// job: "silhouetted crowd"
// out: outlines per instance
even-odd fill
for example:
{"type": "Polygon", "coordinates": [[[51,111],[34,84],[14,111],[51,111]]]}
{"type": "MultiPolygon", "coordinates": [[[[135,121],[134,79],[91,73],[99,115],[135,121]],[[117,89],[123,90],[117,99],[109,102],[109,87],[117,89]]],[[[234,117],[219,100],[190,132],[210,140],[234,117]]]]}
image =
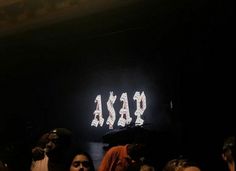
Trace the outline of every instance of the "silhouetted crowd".
{"type": "MultiPolygon", "coordinates": [[[[158,167],[158,161],[155,160],[155,156],[151,155],[150,150],[151,149],[146,137],[138,136],[134,137],[132,141],[124,144],[117,144],[104,149],[104,154],[98,167],[95,169],[94,161],[88,151],[72,140],[74,135],[73,135],[72,131],[66,128],[56,128],[45,133],[40,137],[35,146],[31,148],[30,161],[27,171],[32,171],[160,171],[158,170],[167,171],[203,171],[202,165],[190,158],[182,156],[174,156],[166,161],[162,168],[158,167]]],[[[225,171],[235,171],[235,136],[230,136],[223,140],[221,154],[221,160],[225,167],[225,171]]],[[[2,158],[0,161],[0,171],[20,171],[22,170],[21,166],[12,165],[2,158]]],[[[25,161],[19,158],[14,158],[13,160],[25,161]]],[[[26,154],[22,154],[22,158],[24,158],[26,154]]]]}

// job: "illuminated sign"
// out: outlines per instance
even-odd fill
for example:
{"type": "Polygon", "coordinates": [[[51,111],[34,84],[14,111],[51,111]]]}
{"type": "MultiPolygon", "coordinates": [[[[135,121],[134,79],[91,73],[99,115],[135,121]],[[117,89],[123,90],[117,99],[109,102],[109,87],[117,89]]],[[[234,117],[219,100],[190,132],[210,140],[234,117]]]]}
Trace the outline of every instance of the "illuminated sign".
{"type": "MultiPolygon", "coordinates": [[[[143,91],[140,95],[140,92],[136,91],[133,97],[133,100],[136,101],[136,109],[134,113],[136,117],[135,124],[139,126],[143,125],[144,121],[142,118],[142,114],[143,116],[145,109],[146,111],[146,97],[144,92],[143,91]]],[[[117,125],[123,127],[130,124],[132,120],[130,113],[129,106],[128,95],[126,92],[121,94],[120,101],[122,102],[122,106],[120,110],[119,111],[120,116],[118,120],[117,125]]],[[[109,127],[109,129],[113,129],[113,125],[115,124],[116,116],[116,112],[114,108],[114,104],[117,98],[117,96],[112,94],[114,93],[111,90],[107,103],[107,109],[109,113],[109,115],[106,121],[106,123],[109,127]]],[[[94,114],[94,118],[92,121],[91,126],[98,127],[98,126],[102,127],[104,123],[104,120],[102,110],[102,100],[101,95],[97,95],[94,102],[96,103],[96,108],[93,114],[94,114]]]]}

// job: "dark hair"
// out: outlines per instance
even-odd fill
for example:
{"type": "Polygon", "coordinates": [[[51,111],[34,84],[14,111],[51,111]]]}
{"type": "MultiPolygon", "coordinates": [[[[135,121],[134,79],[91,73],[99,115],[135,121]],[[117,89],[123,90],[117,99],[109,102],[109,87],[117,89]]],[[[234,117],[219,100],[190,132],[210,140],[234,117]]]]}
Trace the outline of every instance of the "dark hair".
{"type": "Polygon", "coordinates": [[[167,162],[167,163],[163,169],[163,171],[175,171],[177,169],[191,167],[191,166],[200,168],[197,163],[194,162],[187,159],[181,158],[177,159],[173,159],[167,162]]]}
{"type": "Polygon", "coordinates": [[[45,148],[46,144],[48,143],[48,139],[49,133],[47,132],[48,133],[44,133],[39,139],[36,143],[35,146],[43,148],[45,148]]]}
{"type": "Polygon", "coordinates": [[[71,144],[72,140],[72,133],[69,129],[65,128],[56,128],[52,130],[48,133],[51,134],[56,134],[58,137],[59,143],[64,145],[67,146],[71,144]]]}

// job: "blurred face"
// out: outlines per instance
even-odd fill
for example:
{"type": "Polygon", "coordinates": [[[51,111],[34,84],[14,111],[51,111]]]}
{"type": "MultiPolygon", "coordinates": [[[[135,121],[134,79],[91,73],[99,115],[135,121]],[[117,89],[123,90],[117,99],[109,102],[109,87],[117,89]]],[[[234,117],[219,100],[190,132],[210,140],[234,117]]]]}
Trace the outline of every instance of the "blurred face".
{"type": "Polygon", "coordinates": [[[48,143],[46,145],[46,153],[48,154],[52,151],[57,147],[57,142],[59,137],[58,136],[56,133],[50,133],[48,137],[48,143]]]}
{"type": "Polygon", "coordinates": [[[72,162],[70,167],[70,171],[89,171],[90,169],[89,160],[86,156],[82,154],[79,154],[75,156],[72,162]]]}
{"type": "Polygon", "coordinates": [[[182,171],[201,171],[198,167],[192,166],[186,168],[182,171]]]}
{"type": "Polygon", "coordinates": [[[226,150],[222,155],[223,160],[225,160],[227,162],[233,162],[234,159],[232,155],[232,151],[230,150],[226,150]]]}
{"type": "Polygon", "coordinates": [[[143,144],[131,144],[128,151],[129,156],[133,159],[131,160],[137,161],[141,159],[144,155],[145,151],[145,145],[143,144]]]}

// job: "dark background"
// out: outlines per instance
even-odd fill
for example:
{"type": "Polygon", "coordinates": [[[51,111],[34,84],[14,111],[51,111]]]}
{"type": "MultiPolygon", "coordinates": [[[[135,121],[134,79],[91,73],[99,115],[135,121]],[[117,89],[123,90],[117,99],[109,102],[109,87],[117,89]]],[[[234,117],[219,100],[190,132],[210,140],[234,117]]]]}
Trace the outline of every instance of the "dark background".
{"type": "MultiPolygon", "coordinates": [[[[95,109],[95,96],[102,93],[104,105],[109,96],[109,91],[114,91],[118,98],[123,92],[127,92],[131,100],[135,91],[145,91],[147,99],[146,121],[157,133],[157,158],[164,159],[172,158],[172,153],[188,155],[200,161],[204,168],[208,169],[221,167],[220,153],[222,142],[226,136],[235,134],[232,112],[232,77],[233,29],[232,25],[233,5],[229,2],[178,2],[170,1],[150,2],[141,1],[100,11],[96,13],[72,18],[58,22],[15,31],[11,34],[1,35],[0,43],[1,47],[0,52],[1,106],[0,111],[1,115],[0,124],[2,158],[10,158],[14,156],[20,156],[22,148],[31,148],[38,136],[54,127],[67,127],[73,130],[80,139],[100,142],[102,135],[109,131],[107,127],[97,128],[89,126],[93,118],[92,114],[95,109]],[[173,108],[168,104],[173,100],[173,108]],[[6,153],[12,150],[15,154],[6,153]]],[[[131,111],[134,112],[134,107],[131,103],[131,111]]],[[[119,109],[118,103],[115,108],[119,109]]]]}

